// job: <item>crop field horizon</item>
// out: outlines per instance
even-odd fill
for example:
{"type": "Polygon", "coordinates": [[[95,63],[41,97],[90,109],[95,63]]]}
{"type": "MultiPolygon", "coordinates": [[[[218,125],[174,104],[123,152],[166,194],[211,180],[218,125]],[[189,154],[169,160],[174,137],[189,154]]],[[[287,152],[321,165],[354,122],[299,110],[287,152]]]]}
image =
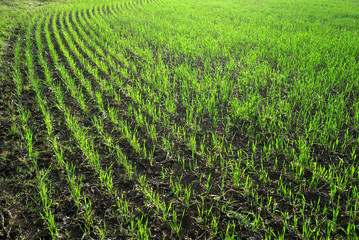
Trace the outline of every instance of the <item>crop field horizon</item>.
{"type": "Polygon", "coordinates": [[[359,239],[359,73],[359,1],[309,0],[105,0],[78,1],[66,0],[30,3],[33,8],[12,31],[2,61],[8,65],[2,67],[0,114],[0,239],[328,239],[359,239]]]}

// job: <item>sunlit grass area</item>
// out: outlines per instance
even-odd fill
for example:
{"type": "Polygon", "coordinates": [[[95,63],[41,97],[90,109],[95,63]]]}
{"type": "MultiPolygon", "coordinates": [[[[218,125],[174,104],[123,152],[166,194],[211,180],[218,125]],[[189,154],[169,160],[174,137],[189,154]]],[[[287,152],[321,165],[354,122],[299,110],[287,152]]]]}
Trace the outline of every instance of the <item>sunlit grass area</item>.
{"type": "Polygon", "coordinates": [[[23,239],[29,231],[37,238],[72,239],[357,239],[359,234],[359,170],[357,156],[359,152],[359,2],[355,1],[213,0],[145,0],[131,1],[112,0],[45,3],[22,17],[8,41],[11,66],[6,73],[10,78],[4,80],[4,125],[1,139],[6,147],[1,155],[1,193],[3,224],[0,237],[23,239]]]}

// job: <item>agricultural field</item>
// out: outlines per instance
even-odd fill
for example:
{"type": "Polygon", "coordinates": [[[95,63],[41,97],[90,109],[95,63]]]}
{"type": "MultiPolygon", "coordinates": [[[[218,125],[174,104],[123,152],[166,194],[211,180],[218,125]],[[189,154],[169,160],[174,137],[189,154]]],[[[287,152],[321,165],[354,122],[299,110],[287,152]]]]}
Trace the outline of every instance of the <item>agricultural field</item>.
{"type": "Polygon", "coordinates": [[[2,38],[0,107],[0,239],[297,239],[359,239],[359,0],[100,0],[26,2],[15,21],[11,13],[0,19],[1,27],[5,33],[2,38]]]}

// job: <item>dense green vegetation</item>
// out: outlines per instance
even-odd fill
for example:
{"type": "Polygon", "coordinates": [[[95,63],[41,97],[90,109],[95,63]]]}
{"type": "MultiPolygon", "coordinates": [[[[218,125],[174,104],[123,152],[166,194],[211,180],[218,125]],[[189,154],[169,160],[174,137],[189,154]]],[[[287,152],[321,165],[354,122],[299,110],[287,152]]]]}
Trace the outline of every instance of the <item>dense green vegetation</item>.
{"type": "Polygon", "coordinates": [[[1,209],[2,228],[0,236],[11,239],[27,239],[30,235],[37,239],[341,239],[358,239],[359,233],[359,68],[359,1],[217,0],[109,0],[97,1],[55,2],[41,6],[25,15],[10,36],[6,52],[12,67],[6,70],[2,84],[5,108],[2,115],[1,142],[4,147],[0,155],[1,209]]]}

